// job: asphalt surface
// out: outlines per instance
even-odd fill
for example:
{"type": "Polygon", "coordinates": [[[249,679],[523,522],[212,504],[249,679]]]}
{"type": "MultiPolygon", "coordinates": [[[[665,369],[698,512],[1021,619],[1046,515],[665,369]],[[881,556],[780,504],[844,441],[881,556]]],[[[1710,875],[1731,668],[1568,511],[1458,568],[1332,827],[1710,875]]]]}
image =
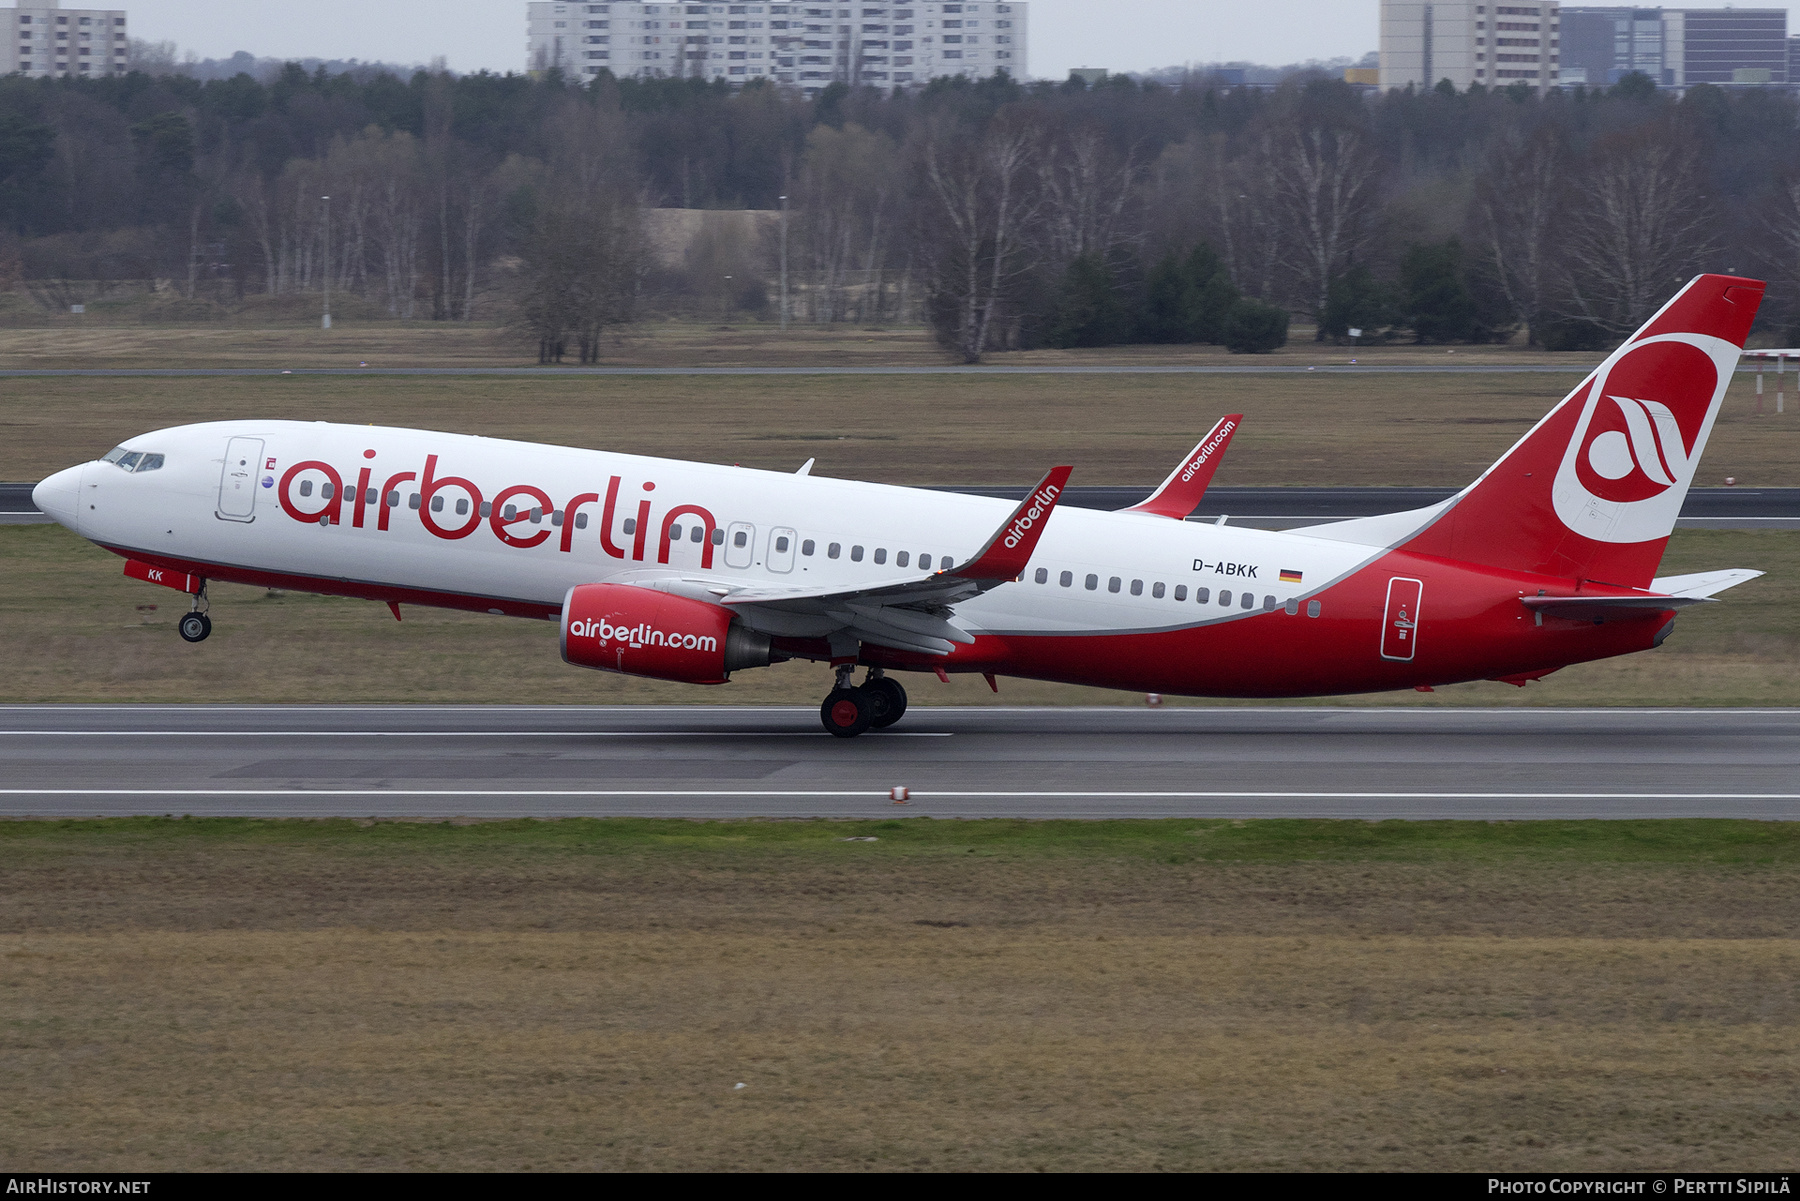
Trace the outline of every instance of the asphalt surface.
{"type": "Polygon", "coordinates": [[[1090,375],[1269,375],[1317,373],[1366,374],[1548,374],[1580,376],[1593,369],[1593,362],[1573,365],[1353,365],[1345,363],[1325,365],[1240,364],[1197,366],[990,366],[735,367],[558,367],[260,368],[183,369],[179,368],[14,369],[0,370],[0,378],[128,377],[262,377],[287,375],[428,377],[471,376],[508,377],[779,376],[1090,375]]]}
{"type": "Polygon", "coordinates": [[[148,815],[526,817],[629,815],[691,818],[932,816],[948,818],[1323,817],[1366,819],[1729,818],[1800,821],[1800,710],[916,709],[891,731],[842,742],[821,732],[815,710],[777,708],[73,707],[0,707],[0,816],[148,815]],[[896,786],[911,792],[904,806],[890,799],[896,786]]]}
{"type": "MultiPolygon", "coordinates": [[[[1192,520],[1215,521],[1223,514],[1233,523],[1261,528],[1285,528],[1425,507],[1454,495],[1454,489],[1403,487],[1287,488],[1213,488],[1192,520]]],[[[1682,528],[1800,529],[1800,489],[1719,488],[1690,491],[1680,521],[1682,528]]],[[[1113,511],[1141,502],[1151,489],[1128,487],[1074,487],[1065,492],[1064,504],[1113,511]]],[[[0,524],[41,523],[49,520],[33,508],[30,483],[0,483],[0,524]]],[[[1026,487],[972,485],[947,487],[938,490],[1019,500],[1026,496],[1026,487]]]]}

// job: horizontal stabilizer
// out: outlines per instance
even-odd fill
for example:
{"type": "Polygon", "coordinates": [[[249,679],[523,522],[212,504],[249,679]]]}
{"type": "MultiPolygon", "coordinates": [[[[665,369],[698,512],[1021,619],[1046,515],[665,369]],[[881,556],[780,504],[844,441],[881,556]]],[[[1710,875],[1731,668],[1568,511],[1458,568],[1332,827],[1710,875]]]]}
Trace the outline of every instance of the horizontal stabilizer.
{"type": "Polygon", "coordinates": [[[1728,569],[1716,571],[1660,578],[1652,581],[1650,587],[1652,591],[1679,597],[1693,597],[1710,598],[1723,591],[1764,575],[1762,571],[1747,569],[1728,569]]]}
{"type": "Polygon", "coordinates": [[[1616,596],[1590,596],[1576,597],[1538,596],[1521,598],[1523,604],[1535,611],[1552,616],[1579,619],[1591,619],[1603,617],[1610,613],[1622,615],[1631,612],[1653,612],[1674,610],[1715,601],[1703,596],[1638,595],[1616,596]]]}
{"type": "Polygon", "coordinates": [[[1243,421],[1242,413],[1223,417],[1178,466],[1149,499],[1121,511],[1140,513],[1185,521],[1199,506],[1232,438],[1243,421]]]}

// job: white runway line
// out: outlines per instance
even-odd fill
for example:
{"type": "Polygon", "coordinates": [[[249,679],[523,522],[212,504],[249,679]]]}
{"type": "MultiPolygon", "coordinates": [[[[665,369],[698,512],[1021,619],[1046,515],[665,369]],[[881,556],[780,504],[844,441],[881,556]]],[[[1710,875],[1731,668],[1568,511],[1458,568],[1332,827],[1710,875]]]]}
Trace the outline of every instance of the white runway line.
{"type": "MultiPolygon", "coordinates": [[[[535,739],[554,738],[831,738],[825,731],[462,731],[264,731],[130,730],[94,731],[66,730],[0,730],[0,737],[96,737],[129,738],[145,737],[254,738],[447,738],[462,739],[485,738],[535,739]]],[[[871,731],[875,738],[950,738],[956,736],[950,732],[871,731]]]]}

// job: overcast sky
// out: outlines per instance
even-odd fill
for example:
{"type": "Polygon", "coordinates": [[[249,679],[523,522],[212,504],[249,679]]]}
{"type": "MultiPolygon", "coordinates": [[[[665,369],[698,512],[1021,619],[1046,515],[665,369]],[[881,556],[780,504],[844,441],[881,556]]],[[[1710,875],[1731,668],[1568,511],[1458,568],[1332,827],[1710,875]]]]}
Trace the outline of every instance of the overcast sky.
{"type": "MultiPolygon", "coordinates": [[[[456,71],[523,69],[525,54],[525,0],[111,0],[128,8],[132,35],[154,41],[171,40],[206,57],[224,57],[242,49],[257,56],[345,58],[420,64],[442,54],[456,71]]],[[[1061,78],[1075,65],[1134,71],[1193,62],[1245,60],[1273,65],[1343,56],[1358,58],[1378,46],[1378,0],[1031,0],[1030,72],[1033,76],[1061,78]]],[[[1726,7],[1722,0],[1687,0],[1683,7],[1726,7]]]]}

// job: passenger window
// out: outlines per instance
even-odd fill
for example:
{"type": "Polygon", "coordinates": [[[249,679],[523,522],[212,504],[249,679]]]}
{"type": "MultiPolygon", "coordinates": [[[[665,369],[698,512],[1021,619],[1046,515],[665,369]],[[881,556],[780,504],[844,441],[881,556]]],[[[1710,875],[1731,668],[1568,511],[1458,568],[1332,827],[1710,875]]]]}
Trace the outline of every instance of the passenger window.
{"type": "Polygon", "coordinates": [[[670,542],[677,542],[681,540],[683,535],[683,528],[679,525],[675,525],[670,528],[670,542]]]}
{"type": "Polygon", "coordinates": [[[1174,590],[1173,599],[1178,602],[1186,602],[1188,590],[1185,585],[1177,585],[1174,590]]]}
{"type": "Polygon", "coordinates": [[[834,560],[839,559],[841,552],[841,544],[835,543],[829,544],[827,551],[827,558],[834,560]]]}
{"type": "MultiPolygon", "coordinates": [[[[637,523],[635,518],[626,518],[623,523],[623,533],[628,536],[636,534],[637,523]]],[[[509,506],[507,512],[507,519],[512,520],[513,508],[509,506]]]]}
{"type": "MultiPolygon", "coordinates": [[[[336,489],[334,485],[330,483],[326,483],[321,486],[320,493],[321,497],[327,501],[332,500],[336,493],[336,489]]],[[[441,506],[434,505],[434,509],[441,506]]]]}
{"type": "Polygon", "coordinates": [[[790,545],[790,540],[786,535],[776,538],[775,549],[778,553],[786,553],[790,545]]]}
{"type": "MultiPolygon", "coordinates": [[[[748,532],[741,530],[734,535],[733,544],[736,548],[745,548],[748,544],[748,532]]],[[[628,533],[632,531],[627,530],[628,533]]]]}
{"type": "Polygon", "coordinates": [[[140,473],[158,470],[164,465],[165,456],[161,454],[146,454],[135,470],[140,473]]]}
{"type": "Polygon", "coordinates": [[[1035,574],[1035,580],[1037,584],[1042,585],[1047,584],[1049,574],[1047,569],[1039,568],[1035,574]]]}
{"type": "MultiPolygon", "coordinates": [[[[503,508],[502,516],[504,521],[509,522],[516,520],[517,514],[517,507],[512,505],[508,505],[503,508]]],[[[634,523],[628,520],[626,524],[626,533],[632,533],[634,523]]]]}
{"type": "Polygon", "coordinates": [[[1122,582],[1120,577],[1110,577],[1108,584],[1108,592],[1115,594],[1121,592],[1122,582]]]}
{"type": "Polygon", "coordinates": [[[1098,587],[1099,577],[1094,574],[1088,574],[1085,579],[1085,584],[1086,590],[1095,591],[1098,587]]]}
{"type": "Polygon", "coordinates": [[[885,548],[878,548],[874,553],[873,562],[878,565],[886,564],[887,552],[885,548]]]}
{"type": "MultiPolygon", "coordinates": [[[[530,521],[534,524],[541,524],[545,512],[539,507],[534,507],[530,512],[530,521]]],[[[458,507],[458,514],[466,513],[467,509],[466,502],[459,502],[458,507]]]]}
{"type": "Polygon", "coordinates": [[[861,562],[864,555],[864,549],[861,545],[852,546],[850,558],[852,562],[861,562]]]}
{"type": "Polygon", "coordinates": [[[311,480],[302,480],[299,487],[299,494],[303,497],[311,497],[313,490],[313,485],[311,480]]]}
{"type": "Polygon", "coordinates": [[[1232,593],[1228,590],[1222,590],[1219,595],[1219,602],[1220,606],[1230,608],[1232,601],[1232,593]]]}
{"type": "Polygon", "coordinates": [[[456,512],[459,516],[468,514],[470,505],[467,498],[462,498],[457,500],[456,505],[456,512]]]}
{"type": "Polygon", "coordinates": [[[1142,580],[1133,580],[1130,589],[1130,593],[1135,597],[1140,597],[1143,595],[1144,585],[1142,580]]]}
{"type": "Polygon", "coordinates": [[[1284,607],[1287,614],[1297,616],[1300,608],[1300,601],[1296,598],[1291,598],[1286,603],[1284,607]]]}
{"type": "Polygon", "coordinates": [[[724,530],[716,528],[712,531],[711,538],[712,545],[717,546],[723,545],[725,537],[724,530]]]}
{"type": "MultiPolygon", "coordinates": [[[[444,498],[440,495],[432,498],[430,507],[432,512],[442,512],[444,505],[444,498]]],[[[329,489],[330,485],[326,485],[326,489],[329,489]]],[[[321,494],[326,494],[323,489],[321,494]]]]}
{"type": "Polygon", "coordinates": [[[1152,596],[1156,599],[1163,599],[1166,593],[1166,588],[1165,584],[1161,582],[1156,582],[1152,589],[1152,596]]]}
{"type": "Polygon", "coordinates": [[[1273,595],[1265,595],[1263,604],[1264,610],[1273,611],[1279,607],[1279,603],[1273,595]]]}
{"type": "Polygon", "coordinates": [[[903,568],[909,566],[910,552],[901,551],[896,554],[895,560],[896,566],[903,568]]]}
{"type": "Polygon", "coordinates": [[[411,494],[408,503],[410,508],[415,511],[420,509],[422,499],[420,494],[411,494]]]}
{"type": "Polygon", "coordinates": [[[1242,595],[1240,607],[1244,610],[1249,610],[1255,607],[1255,599],[1254,594],[1246,592],[1242,595]]]}
{"type": "Polygon", "coordinates": [[[932,564],[932,556],[928,554],[921,554],[919,558],[919,563],[918,565],[920,570],[927,570],[931,568],[932,564]]]}
{"type": "Polygon", "coordinates": [[[562,526],[564,519],[563,511],[557,510],[552,512],[551,517],[552,525],[558,527],[562,526]]]}
{"type": "Polygon", "coordinates": [[[807,540],[802,543],[801,552],[803,556],[810,557],[815,554],[816,545],[813,540],[807,540]]]}
{"type": "MultiPolygon", "coordinates": [[[[387,508],[397,508],[400,504],[400,494],[396,489],[387,493],[386,504],[387,508]]],[[[487,511],[490,506],[484,503],[483,510],[483,515],[487,516],[487,511]]]]}
{"type": "Polygon", "coordinates": [[[705,538],[705,527],[696,525],[692,530],[690,537],[690,541],[695,544],[700,544],[704,542],[705,538]]]}
{"type": "Polygon", "coordinates": [[[1072,586],[1074,577],[1072,572],[1065,571],[1060,574],[1059,583],[1061,587],[1068,588],[1072,586]]]}
{"type": "Polygon", "coordinates": [[[588,515],[584,512],[576,515],[574,524],[577,529],[586,529],[588,525],[588,515]]]}
{"type": "Polygon", "coordinates": [[[1210,590],[1206,588],[1198,588],[1195,592],[1195,597],[1196,603],[1204,605],[1210,602],[1210,590]]]}
{"type": "Polygon", "coordinates": [[[1316,599],[1308,603],[1307,612],[1309,618],[1320,618],[1322,611],[1322,603],[1316,599]]]}
{"type": "Polygon", "coordinates": [[[479,511],[481,517],[486,518],[491,517],[492,509],[492,502],[483,501],[479,511]]]}

